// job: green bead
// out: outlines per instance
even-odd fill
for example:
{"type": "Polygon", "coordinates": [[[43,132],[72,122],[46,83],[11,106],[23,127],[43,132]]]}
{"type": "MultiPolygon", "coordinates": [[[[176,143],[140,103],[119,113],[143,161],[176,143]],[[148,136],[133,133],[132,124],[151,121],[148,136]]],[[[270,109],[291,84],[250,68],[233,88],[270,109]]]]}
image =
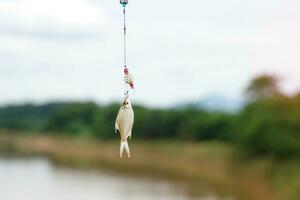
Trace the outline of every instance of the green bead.
{"type": "Polygon", "coordinates": [[[125,9],[126,5],[126,4],[122,4],[122,5],[125,9]]]}

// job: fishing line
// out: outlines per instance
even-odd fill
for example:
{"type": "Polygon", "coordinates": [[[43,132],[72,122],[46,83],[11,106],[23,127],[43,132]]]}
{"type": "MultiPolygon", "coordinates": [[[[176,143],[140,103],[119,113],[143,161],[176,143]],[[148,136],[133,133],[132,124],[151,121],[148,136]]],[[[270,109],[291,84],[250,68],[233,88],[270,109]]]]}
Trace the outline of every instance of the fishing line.
{"type": "Polygon", "coordinates": [[[127,33],[126,20],[126,5],[128,4],[128,0],[120,0],[120,3],[123,7],[123,54],[124,64],[124,93],[125,97],[129,97],[129,94],[131,90],[134,90],[133,74],[129,73],[129,70],[127,66],[127,44],[126,37],[127,33]]]}

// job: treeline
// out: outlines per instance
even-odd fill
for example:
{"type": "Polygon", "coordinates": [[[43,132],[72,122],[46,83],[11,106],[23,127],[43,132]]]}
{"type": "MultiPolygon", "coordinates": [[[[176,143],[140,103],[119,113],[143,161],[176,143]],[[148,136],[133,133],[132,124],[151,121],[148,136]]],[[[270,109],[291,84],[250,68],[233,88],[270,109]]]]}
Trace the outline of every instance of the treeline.
{"type": "MultiPolygon", "coordinates": [[[[199,141],[210,140],[219,140],[231,142],[247,152],[258,155],[271,155],[278,158],[293,157],[300,157],[300,95],[289,97],[282,95],[277,86],[276,78],[266,76],[262,76],[252,81],[247,91],[248,99],[248,103],[242,111],[234,114],[230,113],[212,112],[194,107],[190,107],[169,109],[151,109],[141,106],[135,106],[135,123],[133,137],[143,139],[171,139],[199,141]]],[[[0,128],[7,129],[48,134],[66,134],[74,136],[78,135],[103,139],[118,138],[118,135],[114,133],[114,123],[119,108],[119,104],[114,104],[103,106],[91,102],[81,103],[55,103],[43,105],[29,105],[11,106],[0,108],[0,128]]]]}
{"type": "MultiPolygon", "coordinates": [[[[105,106],[101,106],[91,102],[83,103],[73,102],[75,103],[55,103],[43,105],[23,105],[0,108],[0,127],[6,129],[28,131],[26,132],[48,133],[76,135],[87,135],[99,138],[114,138],[117,136],[114,132],[114,124],[120,105],[114,104],[105,106]]],[[[144,139],[173,139],[196,140],[206,140],[211,139],[230,140],[233,135],[234,123],[236,116],[232,114],[220,113],[213,113],[194,107],[190,107],[178,109],[151,109],[141,106],[134,106],[135,116],[134,137],[144,139]]]]}

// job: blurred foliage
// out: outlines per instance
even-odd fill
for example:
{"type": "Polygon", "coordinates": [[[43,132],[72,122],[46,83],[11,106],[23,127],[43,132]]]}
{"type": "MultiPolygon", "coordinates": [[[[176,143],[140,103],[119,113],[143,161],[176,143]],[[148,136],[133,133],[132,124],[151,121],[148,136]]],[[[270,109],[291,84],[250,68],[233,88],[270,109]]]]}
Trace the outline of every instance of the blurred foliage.
{"type": "Polygon", "coordinates": [[[277,158],[300,157],[300,94],[293,96],[284,96],[279,87],[279,80],[277,77],[268,75],[262,75],[253,79],[247,88],[246,93],[249,101],[247,105],[239,115],[238,126],[238,134],[235,138],[239,147],[255,155],[271,155],[277,158]]]}
{"type": "MultiPolygon", "coordinates": [[[[289,97],[282,95],[278,87],[278,79],[270,76],[263,75],[254,79],[250,84],[247,90],[250,100],[243,110],[239,113],[231,113],[211,112],[191,106],[177,108],[161,109],[151,109],[139,105],[134,107],[135,113],[134,138],[147,139],[174,139],[200,141],[207,140],[219,140],[232,142],[242,149],[255,155],[271,155],[278,158],[292,157],[300,157],[300,95],[289,97]]],[[[114,104],[103,106],[90,102],[81,103],[75,102],[73,103],[55,103],[43,105],[29,105],[9,106],[0,108],[0,128],[16,130],[26,130],[29,132],[45,132],[51,134],[64,134],[85,136],[106,139],[119,137],[114,132],[114,125],[116,116],[119,108],[119,104],[114,104]]]]}
{"type": "Polygon", "coordinates": [[[253,79],[249,85],[246,90],[246,96],[247,96],[249,100],[259,100],[265,98],[277,96],[281,94],[279,86],[279,80],[277,77],[270,75],[262,75],[253,79]]]}
{"type": "Polygon", "coordinates": [[[286,97],[282,96],[266,98],[250,103],[243,111],[240,115],[239,125],[240,129],[237,139],[239,146],[255,154],[267,154],[282,158],[287,157],[300,155],[300,94],[293,97],[286,97]]]}
{"type": "Polygon", "coordinates": [[[73,134],[78,134],[88,132],[91,130],[90,126],[94,124],[96,119],[98,106],[93,103],[65,103],[58,106],[53,110],[51,115],[49,115],[48,119],[43,128],[43,130],[50,131],[61,132],[73,134]]]}
{"type": "Polygon", "coordinates": [[[49,118],[53,113],[53,111],[62,106],[61,104],[60,104],[53,103],[41,106],[31,105],[31,104],[15,106],[9,106],[2,108],[0,108],[0,127],[8,129],[19,130],[38,131],[43,129],[49,118]]]}

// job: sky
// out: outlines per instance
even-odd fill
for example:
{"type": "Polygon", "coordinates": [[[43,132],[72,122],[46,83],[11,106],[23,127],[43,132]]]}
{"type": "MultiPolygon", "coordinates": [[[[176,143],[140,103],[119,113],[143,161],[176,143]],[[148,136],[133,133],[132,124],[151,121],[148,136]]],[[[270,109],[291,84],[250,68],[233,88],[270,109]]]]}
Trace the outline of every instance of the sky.
{"type": "MultiPolygon", "coordinates": [[[[230,0],[193,0],[185,1],[157,0],[147,1],[130,0],[127,7],[128,45],[128,65],[135,78],[136,90],[132,98],[135,102],[155,106],[165,106],[180,102],[194,101],[213,94],[218,94],[237,99],[242,98],[243,91],[252,78],[262,73],[275,74],[281,78],[281,86],[289,94],[300,90],[300,2],[296,0],[254,0],[250,1],[230,0]]],[[[117,0],[0,0],[0,105],[29,102],[42,103],[53,101],[78,100],[82,101],[91,100],[100,103],[119,101],[123,98],[122,9],[117,0]]]]}

